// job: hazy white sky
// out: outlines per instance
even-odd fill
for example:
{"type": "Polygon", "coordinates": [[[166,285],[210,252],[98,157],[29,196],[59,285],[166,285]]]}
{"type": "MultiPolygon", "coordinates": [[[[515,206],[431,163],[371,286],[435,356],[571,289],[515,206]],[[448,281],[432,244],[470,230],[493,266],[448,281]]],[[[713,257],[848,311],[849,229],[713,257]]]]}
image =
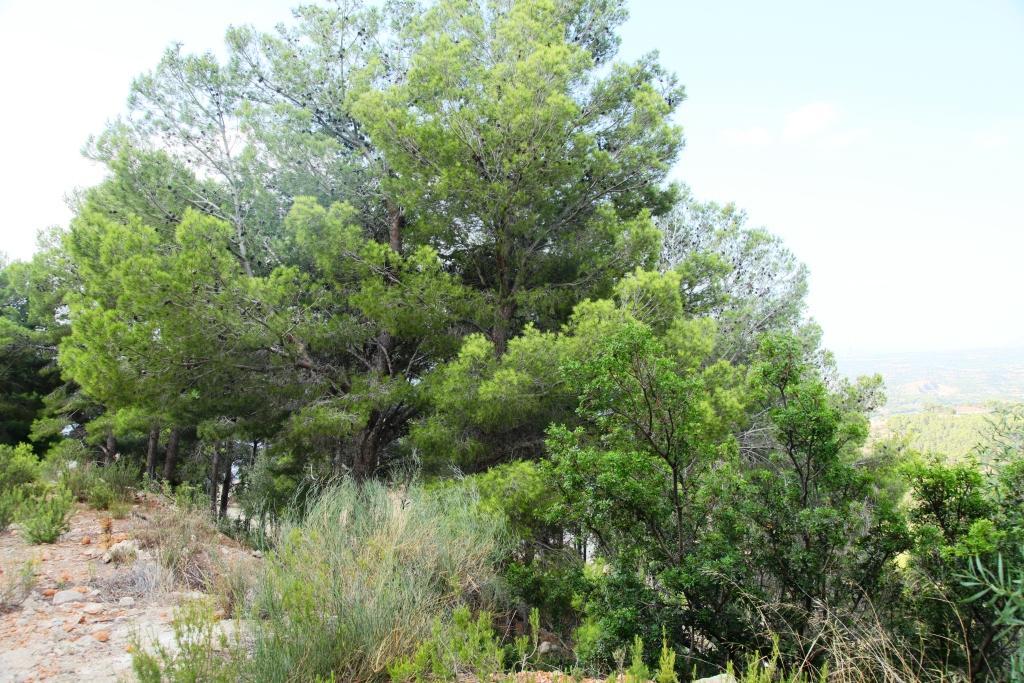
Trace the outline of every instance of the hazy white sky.
{"type": "MultiPolygon", "coordinates": [[[[1022,314],[1024,231],[1024,1],[867,0],[859,3],[738,0],[676,1],[634,0],[623,40],[627,57],[655,48],[688,88],[688,98],[679,115],[689,141],[675,174],[702,198],[735,202],[749,212],[752,223],[776,231],[812,269],[810,311],[826,329],[826,343],[838,350],[929,350],[1024,344],[1024,318],[1022,314]]],[[[72,188],[97,182],[102,173],[78,155],[85,139],[122,111],[131,77],[154,66],[166,44],[176,40],[197,51],[220,48],[223,31],[232,22],[268,28],[289,16],[290,0],[77,1],[0,0],[0,150],[1,250],[14,258],[31,255],[36,229],[69,219],[63,198],[72,188]]]]}

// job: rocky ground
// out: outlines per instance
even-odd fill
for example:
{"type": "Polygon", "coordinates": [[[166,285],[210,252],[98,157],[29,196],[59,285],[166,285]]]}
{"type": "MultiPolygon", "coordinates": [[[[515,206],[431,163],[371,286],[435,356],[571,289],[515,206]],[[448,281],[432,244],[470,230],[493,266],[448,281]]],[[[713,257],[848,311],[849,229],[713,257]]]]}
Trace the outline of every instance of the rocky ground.
{"type": "MultiPolygon", "coordinates": [[[[169,589],[153,580],[156,573],[151,551],[140,547],[136,539],[150,521],[158,502],[151,498],[139,498],[127,519],[111,520],[106,513],[81,507],[71,520],[71,529],[52,545],[28,545],[13,527],[0,535],[0,584],[9,594],[0,614],[0,683],[12,681],[112,681],[131,680],[131,654],[133,637],[140,637],[145,644],[157,639],[167,645],[173,640],[170,623],[175,607],[184,600],[203,596],[199,593],[169,589]],[[20,584],[31,590],[14,590],[20,584]]],[[[246,553],[226,540],[222,553],[246,553]]]]}

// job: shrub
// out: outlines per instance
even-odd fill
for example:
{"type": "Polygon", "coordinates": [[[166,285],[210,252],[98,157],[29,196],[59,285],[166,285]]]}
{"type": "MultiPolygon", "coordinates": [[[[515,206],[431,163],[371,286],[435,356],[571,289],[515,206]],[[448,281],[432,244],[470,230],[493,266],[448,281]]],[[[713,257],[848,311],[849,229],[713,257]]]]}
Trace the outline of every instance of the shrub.
{"type": "Polygon", "coordinates": [[[74,504],[71,492],[61,486],[49,493],[25,499],[20,506],[17,517],[23,537],[31,544],[53,543],[65,532],[69,529],[69,520],[74,504]]]}
{"type": "Polygon", "coordinates": [[[24,495],[21,489],[0,490],[0,533],[4,532],[10,524],[15,519],[18,510],[24,499],[24,495]]]}
{"type": "Polygon", "coordinates": [[[166,681],[200,681],[214,683],[228,683],[239,680],[239,653],[241,648],[236,637],[233,642],[224,631],[218,628],[219,620],[212,605],[205,601],[191,601],[178,609],[172,622],[174,645],[170,647],[163,645],[158,641],[153,644],[151,650],[141,643],[137,635],[133,640],[132,668],[140,683],[162,683],[166,681]]]}
{"type": "Polygon", "coordinates": [[[75,500],[79,502],[88,502],[90,491],[99,479],[94,466],[90,464],[83,464],[79,462],[72,462],[62,469],[59,480],[71,493],[75,500]]]}
{"type": "Polygon", "coordinates": [[[456,609],[470,602],[485,604],[495,577],[494,565],[504,547],[501,525],[493,516],[482,514],[472,497],[442,492],[432,495],[417,486],[402,495],[373,482],[361,486],[346,481],[321,493],[311,502],[302,521],[285,525],[276,551],[269,557],[256,606],[262,618],[255,625],[251,678],[259,680],[310,680],[335,674],[339,680],[362,681],[381,676],[390,665],[415,654],[420,645],[449,624],[456,609]]]}
{"type": "Polygon", "coordinates": [[[39,477],[41,468],[38,460],[28,444],[20,444],[16,446],[0,445],[0,491],[8,491],[36,481],[39,477]]]}
{"type": "Polygon", "coordinates": [[[483,611],[474,619],[468,606],[461,606],[453,612],[450,624],[446,625],[439,619],[435,621],[431,637],[420,645],[413,656],[397,660],[387,668],[392,681],[456,681],[467,675],[473,675],[477,680],[488,681],[503,670],[503,652],[492,625],[492,614],[483,611]]]}
{"type": "Polygon", "coordinates": [[[160,508],[154,512],[150,523],[139,529],[136,534],[142,546],[153,549],[155,560],[171,583],[193,590],[208,590],[213,584],[216,568],[211,549],[216,549],[219,535],[216,528],[205,512],[173,505],[166,508],[160,508]]]}
{"type": "Polygon", "coordinates": [[[131,499],[135,489],[139,487],[141,480],[141,469],[124,459],[121,459],[104,467],[99,470],[99,476],[109,487],[116,498],[123,501],[131,499]]]}
{"type": "Polygon", "coordinates": [[[87,501],[90,506],[97,510],[108,510],[115,499],[114,492],[107,482],[100,478],[96,478],[89,487],[87,494],[87,501]]]}

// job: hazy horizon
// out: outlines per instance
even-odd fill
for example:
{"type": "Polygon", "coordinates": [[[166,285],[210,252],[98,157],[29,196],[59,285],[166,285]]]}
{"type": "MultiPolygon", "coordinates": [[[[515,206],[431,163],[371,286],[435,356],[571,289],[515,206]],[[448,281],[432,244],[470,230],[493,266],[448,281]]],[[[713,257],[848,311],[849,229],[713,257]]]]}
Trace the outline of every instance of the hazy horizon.
{"type": "MultiPolygon", "coordinates": [[[[854,7],[795,1],[769,5],[748,1],[671,5],[650,1],[629,3],[631,17],[623,31],[622,56],[628,59],[655,48],[687,88],[688,99],[678,114],[688,141],[672,177],[690,185],[698,199],[735,203],[749,213],[750,223],[778,233],[811,270],[809,314],[823,326],[826,345],[840,354],[1024,348],[1024,317],[1006,313],[1017,309],[1019,255],[1024,252],[1024,220],[1012,202],[1024,179],[1024,89],[1015,86],[1024,70],[1024,6],[1003,0],[972,3],[863,3],[854,7]]],[[[132,77],[154,67],[167,44],[180,40],[188,51],[219,50],[228,24],[249,23],[264,29],[289,18],[290,0],[160,3],[117,0],[97,8],[69,2],[40,5],[22,0],[0,0],[0,85],[20,103],[0,112],[5,163],[2,180],[8,212],[0,228],[0,251],[15,259],[31,255],[37,230],[69,220],[64,195],[100,180],[103,172],[78,154],[87,137],[122,112],[132,77]]]]}

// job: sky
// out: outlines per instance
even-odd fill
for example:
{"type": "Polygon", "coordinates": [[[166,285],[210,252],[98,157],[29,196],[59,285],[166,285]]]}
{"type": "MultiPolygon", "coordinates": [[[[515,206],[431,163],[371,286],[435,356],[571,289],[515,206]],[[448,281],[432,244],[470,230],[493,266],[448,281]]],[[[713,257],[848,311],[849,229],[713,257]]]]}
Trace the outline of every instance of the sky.
{"type": "MultiPolygon", "coordinates": [[[[858,2],[731,0],[668,1],[632,0],[621,53],[627,59],[655,49],[688,90],[678,114],[688,142],[672,177],[690,185],[698,199],[735,203],[747,211],[751,224],[776,232],[811,270],[809,312],[824,328],[826,345],[841,353],[1024,346],[1022,305],[1024,236],[1024,66],[1024,0],[866,0],[858,2]]],[[[293,0],[104,0],[100,2],[0,0],[0,151],[1,251],[17,259],[31,256],[37,229],[68,222],[67,193],[100,180],[103,171],[79,155],[84,142],[122,111],[132,77],[155,66],[165,46],[178,40],[190,51],[220,50],[225,27],[246,22],[265,29],[288,19],[293,0]]]]}

